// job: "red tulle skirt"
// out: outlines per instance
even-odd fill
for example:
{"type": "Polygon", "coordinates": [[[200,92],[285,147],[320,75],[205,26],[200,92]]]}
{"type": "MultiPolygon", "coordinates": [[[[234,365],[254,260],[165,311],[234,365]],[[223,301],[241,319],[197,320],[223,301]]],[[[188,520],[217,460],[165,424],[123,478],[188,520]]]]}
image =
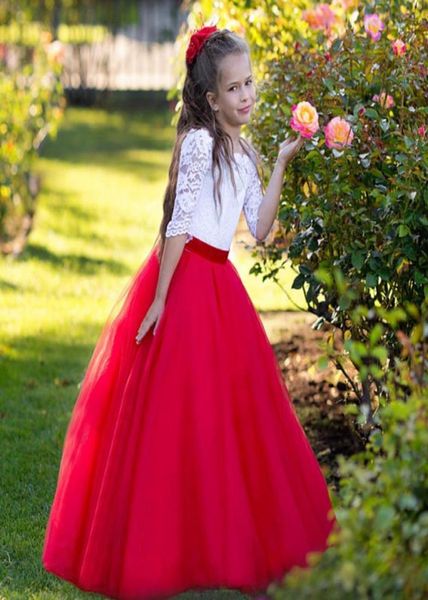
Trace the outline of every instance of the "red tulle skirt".
{"type": "Polygon", "coordinates": [[[224,251],[193,237],[185,246],[171,280],[164,309],[155,336],[152,327],[138,345],[135,340],[138,328],[153,300],[159,273],[158,243],[155,244],[118,299],[94,348],[66,433],[55,495],[47,525],[42,558],[43,568],[82,589],[125,600],[156,600],[170,598],[182,591],[233,588],[250,593],[265,590],[271,581],[280,581],[294,565],[307,566],[307,552],[326,550],[329,532],[337,524],[324,476],[295,412],[266,332],[234,265],[224,251]]]}

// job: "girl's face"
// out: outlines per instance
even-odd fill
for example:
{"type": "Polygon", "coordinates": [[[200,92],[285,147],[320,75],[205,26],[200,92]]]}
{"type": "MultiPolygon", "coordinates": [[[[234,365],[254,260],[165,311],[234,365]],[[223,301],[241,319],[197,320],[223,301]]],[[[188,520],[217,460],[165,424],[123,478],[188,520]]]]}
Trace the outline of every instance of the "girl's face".
{"type": "Polygon", "coordinates": [[[252,75],[250,59],[248,53],[240,53],[238,54],[231,54],[223,58],[219,66],[220,72],[220,80],[218,86],[218,93],[214,95],[211,91],[207,93],[207,99],[215,113],[220,123],[234,127],[243,125],[247,123],[249,119],[256,100],[256,93],[252,75]]]}

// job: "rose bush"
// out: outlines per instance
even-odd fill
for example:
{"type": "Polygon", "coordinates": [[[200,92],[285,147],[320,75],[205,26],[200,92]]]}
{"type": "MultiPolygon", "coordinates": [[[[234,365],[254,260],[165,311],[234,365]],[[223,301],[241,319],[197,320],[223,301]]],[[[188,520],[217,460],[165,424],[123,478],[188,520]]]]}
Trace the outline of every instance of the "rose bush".
{"type": "Polygon", "coordinates": [[[17,253],[21,250],[23,242],[31,227],[38,187],[33,171],[34,160],[38,149],[47,135],[55,136],[65,105],[60,77],[61,69],[61,48],[58,42],[53,41],[45,35],[39,44],[31,48],[21,48],[22,55],[20,64],[16,67],[9,67],[8,62],[9,47],[5,44],[0,44],[0,129],[1,133],[0,148],[0,242],[3,253],[17,253]]]}
{"type": "Polygon", "coordinates": [[[425,393],[396,401],[381,409],[378,416],[383,425],[383,432],[377,431],[372,435],[366,450],[346,461],[341,456],[340,463],[341,484],[339,494],[335,500],[337,516],[341,525],[341,534],[331,536],[331,546],[322,556],[312,555],[312,569],[294,569],[284,577],[282,586],[272,585],[268,588],[269,596],[277,600],[299,599],[304,600],[361,600],[365,599],[422,600],[428,596],[428,574],[426,562],[428,551],[428,468],[422,449],[428,447],[428,395],[425,387],[425,393]]]}
{"type": "MultiPolygon", "coordinates": [[[[391,16],[387,3],[376,4],[379,15],[365,19],[363,5],[353,11],[341,36],[332,37],[330,27],[319,32],[318,25],[309,36],[296,39],[293,54],[273,58],[268,64],[269,79],[261,84],[261,95],[250,133],[269,163],[273,163],[277,144],[290,130],[289,122],[295,104],[305,101],[317,108],[321,127],[306,143],[305,148],[293,161],[286,173],[277,234],[270,243],[260,246],[253,272],[274,279],[287,257],[297,270],[293,286],[304,291],[308,309],[319,317],[315,326],[322,327],[324,322],[333,324],[344,341],[350,340],[368,346],[372,322],[363,316],[356,322],[353,317],[353,309],[361,304],[369,309],[420,306],[428,291],[428,178],[426,81],[428,70],[427,22],[412,11],[410,3],[402,3],[400,13],[391,16]],[[342,278],[334,277],[340,270],[342,278]]],[[[376,372],[347,356],[360,371],[361,383],[358,393],[362,401],[379,392],[386,373],[393,363],[397,345],[391,326],[378,315],[382,328],[381,341],[385,346],[388,358],[376,372]]],[[[408,335],[414,326],[409,318],[405,326],[408,335]]]]}

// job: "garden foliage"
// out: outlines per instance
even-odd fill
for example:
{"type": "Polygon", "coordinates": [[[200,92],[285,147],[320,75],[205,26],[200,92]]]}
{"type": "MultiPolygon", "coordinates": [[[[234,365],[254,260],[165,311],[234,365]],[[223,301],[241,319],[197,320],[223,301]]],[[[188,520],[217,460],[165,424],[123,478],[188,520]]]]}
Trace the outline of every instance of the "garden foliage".
{"type": "Polygon", "coordinates": [[[0,239],[3,250],[30,224],[35,211],[35,205],[38,188],[37,180],[33,172],[34,160],[40,146],[47,135],[56,136],[58,123],[64,110],[64,101],[62,85],[60,80],[61,66],[61,45],[46,38],[34,47],[11,47],[4,43],[0,44],[0,205],[0,239]]]}

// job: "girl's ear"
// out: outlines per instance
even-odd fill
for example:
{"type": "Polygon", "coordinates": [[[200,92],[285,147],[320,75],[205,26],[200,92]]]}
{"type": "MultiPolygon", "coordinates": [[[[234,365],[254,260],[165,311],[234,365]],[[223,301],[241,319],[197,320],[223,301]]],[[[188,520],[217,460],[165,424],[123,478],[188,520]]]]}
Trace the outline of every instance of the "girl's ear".
{"type": "Polygon", "coordinates": [[[207,91],[206,96],[207,101],[212,109],[213,110],[218,110],[218,109],[215,103],[215,94],[212,92],[208,92],[207,91]]]}

